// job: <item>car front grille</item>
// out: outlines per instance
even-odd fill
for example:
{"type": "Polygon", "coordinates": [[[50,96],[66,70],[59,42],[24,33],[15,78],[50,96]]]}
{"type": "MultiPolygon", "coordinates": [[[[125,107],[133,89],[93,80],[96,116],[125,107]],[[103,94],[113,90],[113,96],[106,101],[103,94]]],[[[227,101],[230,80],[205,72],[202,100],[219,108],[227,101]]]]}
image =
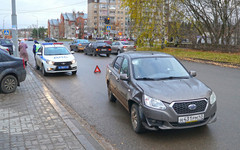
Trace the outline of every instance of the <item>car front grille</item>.
{"type": "Polygon", "coordinates": [[[55,62],[54,65],[59,66],[68,66],[72,64],[72,62],[70,61],[68,62],[55,62]]]}
{"type": "Polygon", "coordinates": [[[205,110],[207,106],[207,102],[208,103],[205,99],[203,100],[194,101],[184,102],[177,102],[173,103],[172,108],[174,109],[177,114],[187,114],[201,112],[205,110]],[[193,104],[197,107],[196,108],[192,110],[190,108],[189,110],[189,105],[190,105],[193,104]]]}

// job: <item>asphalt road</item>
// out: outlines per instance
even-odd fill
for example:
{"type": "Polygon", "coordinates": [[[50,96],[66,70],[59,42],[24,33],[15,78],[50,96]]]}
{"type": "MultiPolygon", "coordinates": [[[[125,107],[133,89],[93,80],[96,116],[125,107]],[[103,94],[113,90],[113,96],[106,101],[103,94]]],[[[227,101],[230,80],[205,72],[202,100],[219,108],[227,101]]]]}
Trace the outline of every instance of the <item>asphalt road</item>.
{"type": "MultiPolygon", "coordinates": [[[[155,132],[149,131],[143,134],[135,134],[131,127],[130,118],[128,113],[119,102],[115,103],[109,102],[107,98],[107,90],[105,80],[105,76],[106,66],[117,56],[112,54],[109,58],[104,56],[101,57],[87,56],[82,53],[75,53],[74,55],[78,63],[78,71],[76,76],[72,76],[71,73],[52,75],[43,78],[51,85],[57,93],[65,99],[66,103],[91,125],[94,126],[99,133],[118,149],[125,150],[138,150],[142,149],[155,150],[159,149],[198,150],[208,149],[213,150],[238,150],[240,146],[240,70],[238,69],[225,68],[206,64],[202,64],[184,61],[182,62],[188,70],[193,70],[197,71],[197,78],[206,84],[214,90],[217,96],[217,103],[218,107],[217,114],[217,122],[208,126],[182,130],[167,130],[155,132]],[[93,73],[97,64],[103,72],[96,74],[93,73]]],[[[28,42],[30,58],[30,63],[33,63],[32,46],[33,42],[28,42]]],[[[41,74],[39,70],[37,72],[41,74]]]]}

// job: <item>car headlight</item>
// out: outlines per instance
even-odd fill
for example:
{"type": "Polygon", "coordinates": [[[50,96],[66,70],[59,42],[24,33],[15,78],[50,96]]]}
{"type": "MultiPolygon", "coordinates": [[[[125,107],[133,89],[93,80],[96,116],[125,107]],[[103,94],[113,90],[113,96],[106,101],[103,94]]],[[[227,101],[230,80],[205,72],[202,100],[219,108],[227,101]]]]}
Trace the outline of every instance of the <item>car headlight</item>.
{"type": "Polygon", "coordinates": [[[216,96],[214,92],[213,91],[210,97],[210,104],[214,104],[216,101],[216,96]]]}
{"type": "Polygon", "coordinates": [[[75,62],[76,64],[76,60],[74,59],[71,61],[73,65],[75,62]]]}
{"type": "Polygon", "coordinates": [[[54,64],[54,62],[50,60],[47,60],[46,63],[52,65],[54,64]]]}
{"type": "Polygon", "coordinates": [[[146,95],[144,95],[144,101],[147,106],[153,108],[163,110],[167,109],[166,108],[166,107],[161,100],[155,99],[150,97],[146,95]]]}

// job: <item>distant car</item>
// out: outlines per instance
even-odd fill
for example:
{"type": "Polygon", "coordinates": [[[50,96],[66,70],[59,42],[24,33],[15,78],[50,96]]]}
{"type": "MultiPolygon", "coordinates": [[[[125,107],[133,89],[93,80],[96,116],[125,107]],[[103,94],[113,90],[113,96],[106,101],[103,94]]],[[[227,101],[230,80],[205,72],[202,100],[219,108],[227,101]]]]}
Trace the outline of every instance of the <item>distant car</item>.
{"type": "Polygon", "coordinates": [[[35,61],[36,65],[36,69],[39,70],[41,67],[42,73],[45,76],[49,74],[50,73],[69,72],[73,72],[72,73],[74,76],[77,72],[77,62],[72,54],[73,52],[69,51],[63,44],[64,43],[42,43],[42,46],[41,46],[36,54],[35,61]]]}
{"type": "Polygon", "coordinates": [[[111,47],[112,49],[112,53],[120,54],[121,53],[129,51],[136,51],[136,45],[135,47],[134,42],[124,41],[115,41],[117,42],[113,42],[111,47]]]}
{"type": "Polygon", "coordinates": [[[57,39],[51,38],[45,38],[44,41],[47,42],[57,42],[57,39]]]}
{"type": "Polygon", "coordinates": [[[8,47],[2,46],[0,44],[0,49],[3,50],[9,54],[10,54],[9,49],[8,47]]]}
{"type": "Polygon", "coordinates": [[[117,37],[113,37],[113,40],[119,40],[121,38],[117,37]]]}
{"type": "Polygon", "coordinates": [[[13,44],[11,40],[7,39],[0,39],[0,45],[6,47],[7,47],[9,48],[9,52],[11,56],[13,53],[13,44]]]}
{"type": "Polygon", "coordinates": [[[102,43],[102,42],[106,43],[110,45],[112,44],[112,41],[108,40],[96,40],[96,42],[98,42],[102,43]]]}
{"type": "Polygon", "coordinates": [[[33,41],[33,39],[34,38],[30,37],[26,40],[31,41],[33,41]]]}
{"type": "Polygon", "coordinates": [[[70,50],[73,51],[83,51],[86,46],[90,43],[88,40],[82,39],[77,39],[73,40],[73,41],[70,45],[70,50]]]}
{"type": "Polygon", "coordinates": [[[84,52],[86,54],[90,54],[96,56],[100,54],[106,54],[107,57],[109,57],[111,53],[111,46],[109,44],[102,42],[92,42],[94,43],[90,43],[85,47],[84,52]]]}
{"type": "Polygon", "coordinates": [[[20,86],[20,82],[24,81],[26,77],[25,63],[23,59],[21,58],[14,57],[5,52],[4,53],[1,49],[0,52],[0,91],[7,94],[7,93],[11,93],[15,91],[18,85],[19,86],[20,86]]]}
{"type": "Polygon", "coordinates": [[[96,40],[103,40],[105,38],[101,37],[96,37],[96,40]]]}
{"type": "Polygon", "coordinates": [[[133,129],[137,134],[147,129],[151,130],[166,129],[178,129],[191,128],[205,125],[216,121],[216,109],[217,111],[216,97],[215,93],[207,86],[196,78],[196,71],[187,71],[181,63],[177,59],[170,55],[157,52],[127,52],[119,55],[114,59],[112,63],[107,66],[106,76],[106,80],[108,91],[108,100],[114,102],[117,100],[130,112],[131,121],[133,129]]]}

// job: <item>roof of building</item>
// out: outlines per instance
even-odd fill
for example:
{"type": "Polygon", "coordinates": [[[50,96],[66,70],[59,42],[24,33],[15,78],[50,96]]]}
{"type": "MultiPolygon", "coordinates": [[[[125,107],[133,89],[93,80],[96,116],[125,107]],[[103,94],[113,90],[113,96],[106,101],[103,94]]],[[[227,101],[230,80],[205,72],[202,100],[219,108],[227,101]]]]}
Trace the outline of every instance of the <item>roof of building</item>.
{"type": "Polygon", "coordinates": [[[59,26],[59,20],[57,19],[52,19],[50,20],[49,21],[50,25],[57,26],[59,26]]]}

